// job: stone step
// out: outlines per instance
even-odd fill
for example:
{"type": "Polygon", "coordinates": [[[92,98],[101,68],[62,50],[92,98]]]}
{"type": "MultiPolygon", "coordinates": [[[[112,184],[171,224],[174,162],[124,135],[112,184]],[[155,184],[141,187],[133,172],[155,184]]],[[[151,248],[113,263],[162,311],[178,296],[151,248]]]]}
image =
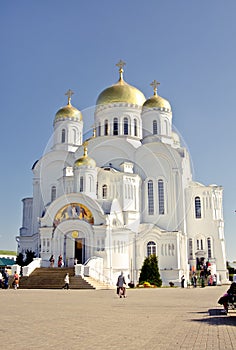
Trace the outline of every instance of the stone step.
{"type": "Polygon", "coordinates": [[[29,277],[24,276],[20,278],[20,289],[61,289],[64,285],[64,279],[67,272],[69,273],[70,279],[70,289],[95,289],[89,282],[85,280],[80,276],[74,276],[74,268],[36,268],[29,277]]]}

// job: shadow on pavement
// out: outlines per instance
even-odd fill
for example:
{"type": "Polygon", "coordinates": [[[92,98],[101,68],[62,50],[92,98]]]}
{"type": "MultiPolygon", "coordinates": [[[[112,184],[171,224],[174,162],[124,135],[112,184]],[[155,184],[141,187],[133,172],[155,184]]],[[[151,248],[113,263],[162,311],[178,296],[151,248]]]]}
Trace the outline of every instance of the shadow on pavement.
{"type": "Polygon", "coordinates": [[[222,310],[223,309],[209,309],[208,311],[208,315],[211,317],[205,317],[201,319],[192,319],[192,322],[200,322],[212,325],[223,325],[236,326],[236,313],[229,312],[228,314],[223,313],[222,310]]]}

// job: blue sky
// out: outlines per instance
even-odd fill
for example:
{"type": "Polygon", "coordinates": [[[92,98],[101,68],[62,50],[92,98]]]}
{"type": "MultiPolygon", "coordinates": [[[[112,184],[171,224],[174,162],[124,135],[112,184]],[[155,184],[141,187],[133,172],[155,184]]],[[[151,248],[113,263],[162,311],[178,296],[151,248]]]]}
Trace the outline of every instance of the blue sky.
{"type": "MultiPolygon", "coordinates": [[[[124,79],[129,83],[140,89],[148,99],[152,94],[150,84],[155,78],[161,83],[157,92],[171,102],[173,113],[173,123],[184,139],[190,152],[194,169],[194,180],[207,185],[215,183],[224,187],[224,211],[227,260],[236,260],[235,201],[236,186],[234,180],[236,168],[234,152],[236,119],[235,106],[236,86],[235,82],[236,62],[236,23],[235,19],[236,1],[202,0],[197,1],[185,0],[121,0],[117,1],[107,0],[95,1],[65,0],[16,1],[0,1],[0,68],[1,130],[0,147],[1,153],[0,192],[1,196],[0,207],[0,249],[16,249],[15,238],[22,224],[22,198],[32,196],[32,165],[43,153],[46,145],[52,134],[54,116],[58,109],[67,103],[65,93],[70,87],[75,93],[72,100],[73,105],[82,110],[93,107],[100,92],[118,80],[118,73],[115,64],[122,58],[126,63],[124,79]]],[[[84,121],[86,128],[90,128],[94,119],[87,113],[84,121]]]]}

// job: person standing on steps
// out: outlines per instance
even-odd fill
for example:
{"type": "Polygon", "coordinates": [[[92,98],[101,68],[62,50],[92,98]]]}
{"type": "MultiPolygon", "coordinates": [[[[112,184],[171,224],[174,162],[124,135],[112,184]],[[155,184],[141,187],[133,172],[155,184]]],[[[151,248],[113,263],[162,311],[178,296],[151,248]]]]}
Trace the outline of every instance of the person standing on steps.
{"type": "Polygon", "coordinates": [[[65,284],[62,288],[63,289],[67,289],[68,291],[69,287],[69,273],[66,273],[64,280],[65,284]]]}
{"type": "Polygon", "coordinates": [[[50,263],[50,267],[54,267],[54,261],[55,263],[54,255],[51,255],[50,260],[49,258],[50,263]]]}

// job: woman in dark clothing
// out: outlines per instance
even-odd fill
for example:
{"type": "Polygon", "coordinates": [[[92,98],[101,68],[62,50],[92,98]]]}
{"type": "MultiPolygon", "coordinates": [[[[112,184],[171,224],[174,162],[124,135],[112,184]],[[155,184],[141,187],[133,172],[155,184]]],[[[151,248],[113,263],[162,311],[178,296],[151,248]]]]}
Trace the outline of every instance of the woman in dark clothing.
{"type": "Polygon", "coordinates": [[[218,303],[224,306],[224,310],[227,314],[228,311],[229,303],[235,296],[235,301],[236,299],[236,282],[233,282],[230,287],[227,291],[218,301],[218,303]]]}

